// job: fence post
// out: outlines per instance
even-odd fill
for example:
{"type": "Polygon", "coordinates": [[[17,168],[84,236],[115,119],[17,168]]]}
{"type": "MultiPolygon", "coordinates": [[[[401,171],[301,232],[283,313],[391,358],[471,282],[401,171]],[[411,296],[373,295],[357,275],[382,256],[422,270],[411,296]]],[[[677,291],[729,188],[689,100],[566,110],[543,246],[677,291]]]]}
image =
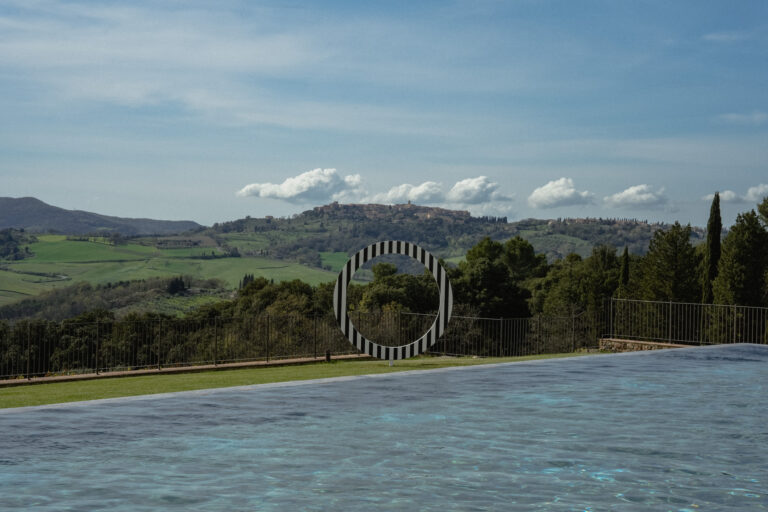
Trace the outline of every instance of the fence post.
{"type": "Polygon", "coordinates": [[[536,346],[536,355],[540,354],[541,342],[541,316],[537,317],[537,332],[536,341],[537,339],[536,346]]]}
{"type": "Polygon", "coordinates": [[[669,303],[668,318],[668,340],[671,344],[672,340],[672,302],[670,299],[669,303]]]}
{"type": "Polygon", "coordinates": [[[31,348],[31,325],[29,321],[27,321],[27,365],[26,372],[28,380],[31,380],[30,370],[31,348]]]}
{"type": "Polygon", "coordinates": [[[214,353],[213,362],[214,366],[217,366],[218,356],[218,317],[214,317],[214,353]]]}
{"type": "Polygon", "coordinates": [[[316,312],[313,316],[313,358],[316,359],[317,357],[317,316],[316,312]]]}
{"type": "Polygon", "coordinates": [[[269,362],[270,344],[270,317],[268,314],[266,317],[267,324],[266,322],[266,362],[269,362]]]}
{"type": "Polygon", "coordinates": [[[613,339],[614,338],[614,334],[613,330],[614,330],[613,314],[614,298],[610,298],[609,313],[609,338],[613,339]]]}
{"type": "Polygon", "coordinates": [[[99,375],[99,364],[100,342],[100,337],[99,322],[97,319],[96,324],[96,350],[95,365],[96,375],[99,375]]]}
{"type": "Polygon", "coordinates": [[[572,339],[572,352],[575,352],[575,314],[572,313],[571,337],[572,339]]]}
{"type": "Polygon", "coordinates": [[[499,320],[499,345],[498,349],[497,354],[498,357],[502,357],[503,339],[504,332],[503,329],[504,325],[503,322],[503,318],[500,317],[498,320],[499,320]]]}
{"type": "Polygon", "coordinates": [[[160,336],[159,334],[161,330],[162,326],[162,321],[158,319],[157,324],[157,329],[155,332],[156,351],[157,355],[157,369],[161,371],[161,366],[160,343],[160,336]]]}
{"type": "Polygon", "coordinates": [[[732,343],[736,343],[737,341],[737,317],[736,313],[737,309],[735,304],[733,307],[733,325],[734,323],[733,330],[733,336],[732,343]]]}

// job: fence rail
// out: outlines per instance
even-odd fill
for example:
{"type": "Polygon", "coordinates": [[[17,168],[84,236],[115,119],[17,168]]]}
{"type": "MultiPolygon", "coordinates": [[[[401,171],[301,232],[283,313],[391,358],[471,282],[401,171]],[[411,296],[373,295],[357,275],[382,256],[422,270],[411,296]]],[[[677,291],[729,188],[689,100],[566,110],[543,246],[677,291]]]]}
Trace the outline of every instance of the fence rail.
{"type": "MultiPolygon", "coordinates": [[[[262,315],[239,318],[118,320],[86,323],[25,320],[12,325],[0,320],[0,379],[27,378],[38,376],[103,372],[308,357],[322,357],[328,351],[334,354],[352,354],[358,351],[343,337],[333,316],[262,315]]],[[[519,356],[573,351],[597,345],[598,337],[607,337],[703,345],[730,343],[768,343],[768,308],[611,299],[602,312],[564,317],[498,318],[453,317],[445,333],[429,351],[434,354],[488,357],[493,356],[519,356]]],[[[434,321],[434,316],[395,312],[367,313],[349,312],[360,333],[382,345],[397,346],[418,339],[434,321]]]]}
{"type": "MultiPolygon", "coordinates": [[[[333,316],[263,315],[240,318],[121,320],[81,323],[70,322],[20,321],[12,325],[0,321],[0,379],[27,378],[38,376],[119,371],[180,366],[187,366],[306,357],[322,357],[328,351],[334,354],[352,354],[358,351],[343,337],[333,316]]],[[[573,317],[504,319],[453,317],[445,334],[431,349],[431,353],[451,355],[492,356],[511,356],[573,351],[580,348],[595,346],[599,330],[593,321],[583,315],[573,317]]],[[[351,318],[361,333],[383,345],[396,346],[418,339],[431,325],[435,316],[394,312],[372,313],[350,312],[351,318]]]]}
{"type": "Polygon", "coordinates": [[[658,341],[686,344],[705,345],[733,343],[768,343],[768,308],[727,305],[645,301],[625,299],[612,299],[610,305],[610,320],[608,337],[616,338],[658,341]]]}

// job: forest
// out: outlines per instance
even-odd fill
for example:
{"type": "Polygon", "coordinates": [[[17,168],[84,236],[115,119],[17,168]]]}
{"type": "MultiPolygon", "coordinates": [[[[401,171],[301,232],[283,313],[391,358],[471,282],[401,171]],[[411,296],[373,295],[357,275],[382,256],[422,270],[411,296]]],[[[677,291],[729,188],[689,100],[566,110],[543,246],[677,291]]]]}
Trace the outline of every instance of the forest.
{"type": "MultiPolygon", "coordinates": [[[[470,249],[463,260],[456,265],[443,264],[448,270],[457,306],[466,315],[495,318],[517,318],[535,315],[562,316],[596,312],[611,297],[692,303],[710,303],[768,307],[768,197],[755,209],[740,214],[721,241],[722,226],[719,197],[716,193],[712,203],[705,242],[694,246],[691,240],[691,227],[677,222],[668,228],[654,231],[646,255],[633,254],[626,246],[619,252],[611,245],[597,245],[586,258],[573,253],[552,263],[542,254],[536,253],[531,243],[517,235],[503,242],[486,237],[470,249]]],[[[374,280],[368,284],[350,286],[349,309],[364,311],[397,310],[415,313],[426,313],[434,310],[437,300],[435,282],[427,272],[421,275],[402,274],[392,263],[380,263],[373,266],[374,280]]],[[[331,309],[332,283],[312,287],[295,282],[274,284],[262,279],[250,282],[241,290],[236,300],[207,306],[219,315],[226,316],[258,311],[320,313],[331,309]]]]}

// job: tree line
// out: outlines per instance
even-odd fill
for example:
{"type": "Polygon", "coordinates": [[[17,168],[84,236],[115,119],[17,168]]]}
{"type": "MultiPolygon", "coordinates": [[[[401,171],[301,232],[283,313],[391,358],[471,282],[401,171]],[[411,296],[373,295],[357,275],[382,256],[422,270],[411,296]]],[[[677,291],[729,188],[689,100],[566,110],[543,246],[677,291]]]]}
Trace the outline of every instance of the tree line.
{"type": "MultiPolygon", "coordinates": [[[[566,316],[598,312],[610,297],[660,301],[731,304],[749,306],[768,306],[768,197],[756,209],[739,214],[725,237],[721,241],[720,195],[715,194],[711,207],[705,242],[695,246],[691,242],[691,227],[677,222],[667,229],[654,231],[646,255],[633,255],[626,245],[619,254],[614,246],[597,245],[585,259],[573,253],[551,263],[520,235],[501,242],[486,237],[472,247],[458,266],[444,263],[452,283],[457,314],[494,318],[521,318],[535,315],[566,316]]],[[[197,308],[186,315],[193,318],[217,316],[238,317],[262,313],[281,314],[322,315],[332,312],[333,282],[312,286],[301,281],[275,282],[246,273],[234,298],[197,308]]],[[[347,291],[349,310],[362,312],[393,311],[429,313],[437,309],[437,286],[428,271],[418,274],[403,273],[392,263],[387,261],[373,265],[373,280],[367,284],[352,283],[347,291]]],[[[135,286],[121,283],[120,287],[76,285],[78,297],[103,297],[98,300],[76,301],[63,290],[51,292],[42,301],[33,299],[2,308],[5,318],[20,318],[29,314],[51,313],[58,303],[68,303],[67,315],[55,314],[56,319],[73,317],[94,309],[102,310],[108,315],[109,303],[134,291],[137,286],[143,290],[149,283],[135,286]]],[[[189,283],[179,277],[150,285],[172,295],[184,292],[189,283]]]]}
{"type": "Polygon", "coordinates": [[[10,228],[0,230],[0,260],[9,260],[13,261],[33,256],[33,254],[27,245],[37,240],[34,236],[28,234],[22,229],[19,230],[10,228]]]}
{"type": "Polygon", "coordinates": [[[644,300],[768,307],[768,198],[763,199],[756,210],[740,213],[723,240],[719,194],[715,194],[711,206],[705,242],[696,246],[691,243],[692,227],[675,222],[669,229],[654,231],[646,255],[631,254],[626,245],[619,256],[614,246],[597,245],[586,259],[573,253],[551,264],[533,251],[532,245],[518,236],[501,243],[485,238],[467,253],[465,260],[449,271],[458,300],[485,316],[525,316],[535,314],[555,316],[597,312],[606,299],[613,297],[644,300]]]}

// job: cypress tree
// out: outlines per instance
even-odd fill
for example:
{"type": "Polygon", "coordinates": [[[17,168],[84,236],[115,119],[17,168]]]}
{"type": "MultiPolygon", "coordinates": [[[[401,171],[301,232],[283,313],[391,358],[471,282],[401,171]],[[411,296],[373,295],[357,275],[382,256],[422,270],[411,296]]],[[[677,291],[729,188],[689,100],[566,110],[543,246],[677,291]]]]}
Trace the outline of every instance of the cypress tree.
{"type": "Polygon", "coordinates": [[[721,238],[722,224],[720,210],[720,201],[719,192],[715,192],[707,225],[707,234],[706,245],[703,264],[702,287],[702,303],[712,303],[714,298],[712,284],[718,273],[718,266],[721,254],[721,238]]]}
{"type": "Polygon", "coordinates": [[[630,270],[629,269],[630,262],[629,258],[628,247],[625,245],[620,264],[619,284],[619,288],[626,291],[629,283],[630,270]]]}

